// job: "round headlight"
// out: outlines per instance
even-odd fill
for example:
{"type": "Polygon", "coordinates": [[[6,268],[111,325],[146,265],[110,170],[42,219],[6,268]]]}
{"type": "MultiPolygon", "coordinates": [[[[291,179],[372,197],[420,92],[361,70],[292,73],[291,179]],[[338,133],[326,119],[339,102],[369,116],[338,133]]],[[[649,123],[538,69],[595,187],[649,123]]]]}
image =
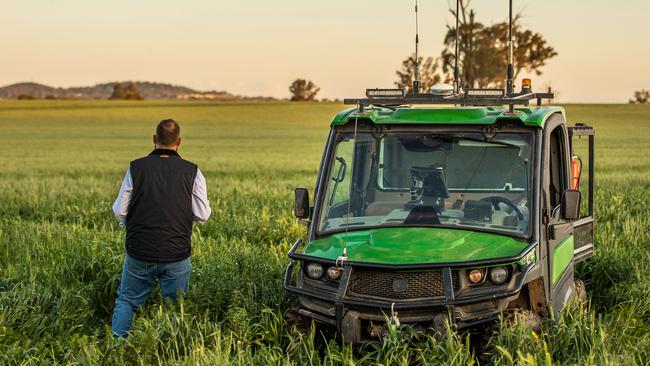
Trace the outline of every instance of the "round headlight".
{"type": "Polygon", "coordinates": [[[473,284],[477,284],[481,282],[483,279],[483,271],[479,269],[474,269],[469,272],[468,277],[469,281],[473,284]]]}
{"type": "Polygon", "coordinates": [[[490,270],[490,279],[493,283],[497,284],[501,284],[505,283],[508,278],[509,274],[508,270],[504,267],[496,267],[491,269],[490,270]]]}
{"type": "Polygon", "coordinates": [[[339,278],[340,278],[342,271],[340,268],[333,266],[331,267],[329,267],[327,271],[327,277],[332,280],[336,280],[339,278]]]}
{"type": "Polygon", "coordinates": [[[306,268],[306,273],[309,278],[316,280],[322,278],[322,277],[324,273],[324,268],[321,264],[315,263],[309,263],[306,268]]]}

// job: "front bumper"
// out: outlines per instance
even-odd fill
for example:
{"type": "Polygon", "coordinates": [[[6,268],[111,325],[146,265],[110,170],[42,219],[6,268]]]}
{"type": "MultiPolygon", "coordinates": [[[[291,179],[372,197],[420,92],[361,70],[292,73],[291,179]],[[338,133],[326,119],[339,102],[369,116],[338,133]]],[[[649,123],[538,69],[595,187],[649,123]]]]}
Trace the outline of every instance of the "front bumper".
{"type": "MultiPolygon", "coordinates": [[[[397,312],[401,324],[412,324],[424,329],[433,328],[444,331],[447,321],[452,328],[460,329],[496,320],[501,312],[505,311],[510,303],[518,298],[532,266],[517,267],[507,285],[484,289],[469,289],[460,282],[458,274],[462,267],[447,265],[443,267],[432,266],[431,270],[440,271],[443,289],[435,296],[410,299],[393,299],[361,295],[351,290],[351,282],[356,272],[368,271],[368,267],[380,271],[393,271],[389,268],[371,264],[343,262],[343,271],[336,287],[327,288],[319,286],[313,281],[306,279],[300,274],[294,277],[297,261],[320,261],[319,259],[296,254],[295,249],[300,243],[296,243],[290,252],[292,259],[285,272],[284,289],[297,295],[300,302],[300,314],[335,327],[338,335],[348,342],[362,342],[369,334],[373,337],[377,336],[377,327],[393,315],[393,311],[397,312]]],[[[424,271],[426,267],[419,265],[410,270],[424,271]]],[[[401,266],[399,271],[407,271],[411,268],[401,266]]],[[[320,260],[324,264],[333,264],[326,261],[320,260]]]]}

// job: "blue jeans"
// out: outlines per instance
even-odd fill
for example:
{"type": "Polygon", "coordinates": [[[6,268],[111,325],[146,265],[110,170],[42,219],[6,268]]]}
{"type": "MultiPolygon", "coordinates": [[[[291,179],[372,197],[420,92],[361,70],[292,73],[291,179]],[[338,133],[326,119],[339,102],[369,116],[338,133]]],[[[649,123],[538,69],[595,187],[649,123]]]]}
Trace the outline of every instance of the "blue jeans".
{"type": "Polygon", "coordinates": [[[177,262],[163,263],[146,262],[135,259],[126,254],[123,267],[122,276],[112,320],[112,330],[115,337],[125,337],[130,329],[134,312],[144,304],[156,284],[159,280],[162,294],[164,299],[170,299],[176,301],[179,288],[185,295],[188,291],[191,268],[191,263],[189,258],[177,262]]]}

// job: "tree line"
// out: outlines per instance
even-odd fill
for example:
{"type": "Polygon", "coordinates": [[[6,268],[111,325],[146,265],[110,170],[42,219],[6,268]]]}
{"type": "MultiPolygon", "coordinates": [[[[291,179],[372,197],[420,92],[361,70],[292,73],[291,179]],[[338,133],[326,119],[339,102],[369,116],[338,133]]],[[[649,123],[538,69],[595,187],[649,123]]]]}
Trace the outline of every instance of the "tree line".
{"type": "MultiPolygon", "coordinates": [[[[479,21],[475,10],[471,8],[468,0],[461,0],[459,10],[459,51],[458,60],[461,84],[465,88],[503,88],[505,83],[508,41],[508,22],[503,22],[487,25],[479,21]]],[[[524,70],[540,76],[542,67],[552,58],[558,55],[557,51],[538,33],[523,27],[522,22],[523,14],[519,13],[513,19],[513,39],[515,78],[524,70]]],[[[453,83],[453,71],[456,60],[455,51],[456,27],[448,25],[443,41],[443,49],[439,57],[418,57],[420,72],[420,83],[422,90],[427,91],[438,82],[453,83]]],[[[401,63],[401,68],[396,71],[397,77],[395,86],[411,92],[416,62],[415,56],[413,53],[401,63]]],[[[311,81],[298,79],[290,86],[291,100],[313,100],[320,89],[311,81]]],[[[456,10],[450,8],[450,12],[455,20],[456,10]]]]}
{"type": "MultiPolygon", "coordinates": [[[[503,22],[487,25],[478,20],[476,11],[470,7],[470,0],[460,0],[459,9],[458,43],[459,47],[458,61],[460,82],[463,88],[504,88],[506,81],[509,23],[503,22]]],[[[542,69],[550,59],[557,57],[558,53],[541,34],[523,26],[523,13],[520,12],[513,17],[513,56],[515,79],[524,71],[538,76],[542,74],[542,69]]],[[[420,84],[423,91],[429,91],[433,85],[442,82],[453,84],[454,66],[456,62],[455,47],[456,43],[456,26],[448,25],[443,41],[443,49],[439,57],[418,57],[417,63],[420,71],[420,84]]],[[[297,79],[289,87],[292,101],[313,101],[320,90],[311,80],[297,79]]],[[[397,79],[394,86],[411,92],[416,64],[415,53],[402,60],[401,67],[396,71],[397,79]]],[[[628,101],[632,104],[650,104],[650,90],[639,90],[634,93],[634,97],[628,101]]],[[[455,19],[457,10],[451,7],[450,12],[455,19]]]]}
{"type": "MultiPolygon", "coordinates": [[[[504,22],[487,25],[478,20],[475,10],[471,9],[467,0],[460,0],[459,12],[458,42],[459,48],[458,62],[461,85],[465,88],[504,88],[506,75],[509,24],[504,22]]],[[[545,40],[541,34],[524,28],[522,24],[523,12],[513,17],[513,52],[515,79],[523,70],[541,76],[541,70],[551,58],[558,56],[557,51],[545,40]]],[[[452,26],[448,25],[443,42],[443,49],[439,58],[419,57],[422,90],[429,90],[435,84],[441,82],[452,83],[455,62],[456,26],[452,26]]],[[[401,69],[396,72],[398,77],[395,86],[411,90],[416,60],[414,54],[403,61],[401,69]]],[[[451,16],[456,17],[456,9],[450,9],[451,16]]]]}

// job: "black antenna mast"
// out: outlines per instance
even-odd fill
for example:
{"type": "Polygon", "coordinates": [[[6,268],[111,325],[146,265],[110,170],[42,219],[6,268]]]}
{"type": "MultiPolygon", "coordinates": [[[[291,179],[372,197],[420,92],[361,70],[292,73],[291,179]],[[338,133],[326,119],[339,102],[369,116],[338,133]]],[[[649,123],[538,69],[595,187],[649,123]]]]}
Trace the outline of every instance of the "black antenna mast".
{"type": "Polygon", "coordinates": [[[415,24],[416,28],[415,47],[415,55],[414,74],[414,78],[412,87],[414,95],[420,93],[420,81],[419,58],[419,35],[418,12],[418,1],[416,0],[415,3],[415,24]]]}
{"type": "Polygon", "coordinates": [[[508,42],[508,54],[507,77],[507,94],[513,93],[514,89],[513,80],[514,75],[513,58],[513,37],[512,33],[513,27],[513,1],[509,0],[509,19],[508,42]]]}
{"type": "Polygon", "coordinates": [[[456,17],[455,40],[455,54],[454,77],[454,93],[458,94],[460,90],[459,69],[459,11],[459,6],[460,0],[456,0],[456,17]]]}

